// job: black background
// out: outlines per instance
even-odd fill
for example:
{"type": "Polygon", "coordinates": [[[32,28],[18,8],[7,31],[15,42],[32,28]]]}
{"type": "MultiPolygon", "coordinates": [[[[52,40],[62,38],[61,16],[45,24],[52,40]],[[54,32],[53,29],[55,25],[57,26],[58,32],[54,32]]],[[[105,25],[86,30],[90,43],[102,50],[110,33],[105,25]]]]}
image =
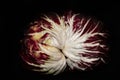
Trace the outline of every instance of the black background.
{"type": "MultiPolygon", "coordinates": [[[[8,1],[4,0],[2,3],[2,0],[0,4],[1,6],[0,20],[1,28],[2,28],[0,31],[2,32],[1,36],[1,40],[3,40],[3,45],[5,45],[1,47],[5,48],[3,50],[4,58],[2,55],[1,57],[2,60],[0,61],[3,61],[3,65],[2,66],[6,69],[3,69],[3,73],[5,73],[6,78],[16,79],[26,80],[24,79],[31,80],[37,80],[35,79],[44,80],[100,80],[107,79],[115,80],[117,77],[119,66],[119,36],[120,38],[119,30],[120,30],[118,25],[119,23],[119,13],[120,9],[119,7],[119,3],[114,1],[90,0],[92,1],[82,0],[36,0],[24,0],[8,1]],[[67,73],[61,74],[57,76],[45,76],[41,75],[38,73],[27,70],[23,68],[20,62],[19,52],[20,48],[20,39],[22,39],[24,31],[25,31],[26,27],[29,23],[29,22],[33,21],[35,17],[42,13],[53,12],[62,13],[69,10],[73,10],[75,12],[91,16],[95,17],[103,22],[106,27],[108,28],[110,36],[109,44],[110,46],[109,58],[110,58],[108,62],[105,66],[101,67],[98,69],[92,71],[84,72],[79,72],[67,73]]],[[[2,54],[2,50],[1,53],[2,54]]]]}

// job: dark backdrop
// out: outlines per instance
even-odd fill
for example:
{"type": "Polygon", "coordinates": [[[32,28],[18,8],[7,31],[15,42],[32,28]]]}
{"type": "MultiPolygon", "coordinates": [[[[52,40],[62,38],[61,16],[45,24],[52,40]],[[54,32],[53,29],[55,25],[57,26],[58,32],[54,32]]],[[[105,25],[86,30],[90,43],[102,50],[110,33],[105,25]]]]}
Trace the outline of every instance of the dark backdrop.
{"type": "Polygon", "coordinates": [[[107,79],[115,80],[116,77],[117,79],[117,72],[119,68],[119,39],[120,36],[119,31],[120,30],[118,25],[119,23],[119,13],[118,13],[120,10],[119,5],[120,4],[114,1],[90,0],[53,0],[24,0],[8,1],[4,0],[3,3],[1,0],[1,5],[0,24],[3,26],[0,26],[2,28],[1,30],[2,34],[0,39],[6,42],[0,42],[5,46],[1,46],[5,49],[2,49],[1,54],[6,54],[3,56],[1,56],[2,61],[4,65],[1,65],[6,69],[3,69],[3,73],[5,73],[6,77],[9,78],[17,80],[18,79],[25,80],[37,80],[35,79],[44,80],[100,80],[107,79]],[[92,71],[84,72],[80,72],[66,73],[56,76],[45,76],[41,75],[38,73],[27,70],[23,68],[20,62],[19,51],[20,47],[20,43],[19,42],[22,37],[27,25],[32,21],[36,18],[35,17],[42,13],[53,12],[62,13],[65,11],[70,11],[68,10],[72,10],[76,12],[95,17],[103,22],[106,27],[108,28],[110,36],[109,44],[110,46],[109,58],[110,58],[108,63],[102,67],[101,67],[98,69],[92,71]]]}

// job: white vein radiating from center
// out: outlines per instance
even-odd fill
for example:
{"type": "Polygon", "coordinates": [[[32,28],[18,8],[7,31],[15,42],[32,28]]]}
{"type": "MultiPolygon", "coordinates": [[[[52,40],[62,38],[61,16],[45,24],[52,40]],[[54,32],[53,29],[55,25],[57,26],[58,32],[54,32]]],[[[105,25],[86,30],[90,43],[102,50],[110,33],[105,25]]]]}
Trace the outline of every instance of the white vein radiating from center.
{"type": "MultiPolygon", "coordinates": [[[[86,31],[83,35],[83,33],[86,27],[90,21],[92,19],[88,19],[84,26],[80,25],[79,28],[79,30],[75,31],[73,29],[74,18],[75,18],[77,14],[74,15],[70,17],[67,21],[62,17],[57,16],[58,19],[60,23],[59,24],[54,21],[48,17],[46,16],[43,18],[50,23],[52,28],[48,28],[44,25],[41,25],[42,28],[46,30],[46,32],[50,34],[51,38],[51,42],[50,46],[54,47],[54,50],[47,48],[45,48],[45,46],[41,44],[39,44],[41,50],[50,56],[50,59],[46,61],[44,65],[40,65],[40,69],[41,67],[44,68],[39,71],[47,72],[49,74],[54,73],[55,75],[63,71],[66,67],[67,64],[71,69],[76,68],[81,70],[85,70],[86,69],[77,65],[81,62],[81,60],[85,62],[92,63],[94,61],[96,61],[100,58],[89,58],[81,56],[80,53],[84,53],[88,52],[92,54],[93,51],[89,50],[86,49],[85,46],[92,47],[98,45],[105,46],[100,44],[92,42],[93,43],[83,43],[90,38],[92,36],[97,35],[104,36],[104,33],[94,32],[94,30],[98,27],[99,23],[90,31],[86,31]],[[62,51],[62,52],[59,50],[60,48],[62,51]],[[66,55],[66,59],[65,57],[66,55]]],[[[94,53],[100,53],[100,51],[94,51],[94,53]]],[[[82,19],[80,23],[82,24],[83,20],[82,19]]]]}

